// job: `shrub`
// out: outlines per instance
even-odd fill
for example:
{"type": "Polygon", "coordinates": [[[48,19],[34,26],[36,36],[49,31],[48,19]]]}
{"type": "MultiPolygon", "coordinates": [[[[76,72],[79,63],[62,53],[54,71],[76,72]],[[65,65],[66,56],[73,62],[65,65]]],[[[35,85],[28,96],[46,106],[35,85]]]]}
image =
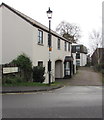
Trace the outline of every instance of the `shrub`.
{"type": "Polygon", "coordinates": [[[13,78],[6,78],[6,79],[5,83],[8,84],[16,84],[16,80],[13,78]]]}
{"type": "Polygon", "coordinates": [[[103,72],[104,74],[104,63],[101,63],[96,65],[95,64],[94,69],[96,71],[103,72]]]}
{"type": "Polygon", "coordinates": [[[102,73],[104,76],[104,69],[102,69],[102,73]]]}
{"type": "Polygon", "coordinates": [[[31,78],[32,74],[32,62],[28,56],[27,57],[24,53],[20,55],[16,58],[18,59],[14,59],[11,63],[15,64],[19,67],[21,71],[21,75],[24,79],[24,81],[30,81],[32,77],[31,78]]]}
{"type": "Polygon", "coordinates": [[[23,78],[19,76],[17,77],[15,77],[16,82],[19,83],[23,82],[23,78]]]}
{"type": "Polygon", "coordinates": [[[45,79],[44,75],[45,71],[45,67],[35,66],[37,67],[33,67],[33,80],[34,82],[38,82],[43,83],[45,79]]]}
{"type": "Polygon", "coordinates": [[[14,84],[23,82],[23,79],[21,77],[17,76],[10,76],[8,77],[4,77],[2,80],[2,84],[14,84]]]}

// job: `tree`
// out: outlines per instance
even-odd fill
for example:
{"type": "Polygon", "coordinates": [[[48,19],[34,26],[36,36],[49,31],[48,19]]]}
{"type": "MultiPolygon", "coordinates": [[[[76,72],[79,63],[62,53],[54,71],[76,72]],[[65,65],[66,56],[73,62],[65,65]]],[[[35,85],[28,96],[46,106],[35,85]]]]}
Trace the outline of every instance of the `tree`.
{"type": "Polygon", "coordinates": [[[99,55],[99,51],[98,48],[102,48],[102,36],[101,32],[94,30],[93,29],[92,33],[89,34],[90,44],[90,50],[92,54],[95,50],[97,51],[96,54],[96,58],[98,62],[98,65],[100,63],[101,55],[99,55]]]}
{"type": "Polygon", "coordinates": [[[68,39],[70,39],[68,40],[74,43],[76,43],[81,36],[80,33],[80,29],[77,25],[68,23],[69,22],[63,21],[57,26],[56,31],[56,32],[60,32],[58,33],[60,34],[64,37],[68,39]]]}
{"type": "Polygon", "coordinates": [[[89,34],[90,46],[90,50],[92,54],[97,48],[101,47],[102,49],[102,33],[98,31],[94,30],[89,34]]]}
{"type": "Polygon", "coordinates": [[[23,77],[25,81],[30,81],[31,79],[32,67],[32,63],[30,59],[27,55],[23,53],[24,54],[19,55],[16,59],[14,59],[11,63],[15,64],[20,68],[22,73],[22,77],[23,77]]]}

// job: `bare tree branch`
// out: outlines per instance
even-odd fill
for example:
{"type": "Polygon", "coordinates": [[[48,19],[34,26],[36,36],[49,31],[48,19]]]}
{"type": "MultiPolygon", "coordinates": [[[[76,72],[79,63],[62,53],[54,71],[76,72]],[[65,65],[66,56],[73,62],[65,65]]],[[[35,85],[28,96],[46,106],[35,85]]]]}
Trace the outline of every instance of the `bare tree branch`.
{"type": "Polygon", "coordinates": [[[72,42],[77,42],[80,37],[81,37],[80,33],[80,29],[77,25],[68,23],[69,22],[63,21],[57,26],[56,31],[57,32],[63,36],[64,37],[68,39],[72,42]]]}
{"type": "Polygon", "coordinates": [[[93,53],[96,49],[96,48],[101,47],[102,49],[102,33],[98,31],[94,30],[89,34],[90,46],[90,48],[93,53]]]}

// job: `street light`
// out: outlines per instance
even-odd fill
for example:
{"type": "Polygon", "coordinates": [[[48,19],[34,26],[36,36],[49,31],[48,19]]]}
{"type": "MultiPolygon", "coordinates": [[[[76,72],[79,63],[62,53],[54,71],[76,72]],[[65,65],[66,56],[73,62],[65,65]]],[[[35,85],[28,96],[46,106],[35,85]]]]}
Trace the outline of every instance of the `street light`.
{"type": "Polygon", "coordinates": [[[50,10],[50,6],[48,10],[49,11],[46,11],[49,21],[49,30],[48,39],[49,53],[49,58],[48,65],[49,79],[49,86],[51,83],[51,63],[50,54],[52,49],[51,46],[51,23],[52,15],[52,11],[50,10]]]}
{"type": "Polygon", "coordinates": [[[48,19],[52,19],[52,11],[50,10],[50,6],[47,12],[46,10],[48,18],[48,19]]]}

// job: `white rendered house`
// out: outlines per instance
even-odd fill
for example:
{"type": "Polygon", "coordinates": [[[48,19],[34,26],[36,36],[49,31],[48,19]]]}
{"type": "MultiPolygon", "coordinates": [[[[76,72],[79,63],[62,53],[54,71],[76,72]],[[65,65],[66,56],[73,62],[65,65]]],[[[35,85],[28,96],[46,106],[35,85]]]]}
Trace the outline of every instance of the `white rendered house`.
{"type": "MultiPolygon", "coordinates": [[[[48,39],[49,29],[43,25],[34,20],[20,12],[3,3],[0,6],[0,25],[2,25],[2,28],[0,28],[0,41],[2,45],[0,48],[2,52],[3,53],[0,53],[2,57],[0,63],[1,64],[5,64],[10,62],[14,59],[19,55],[23,53],[24,53],[28,56],[29,56],[32,62],[33,66],[41,65],[45,67],[46,76],[45,83],[48,83],[48,72],[47,72],[49,56],[48,39]]],[[[52,69],[51,73],[52,73],[51,77],[51,82],[55,81],[55,78],[62,78],[66,76],[71,76],[72,74],[72,67],[73,61],[71,55],[71,42],[70,42],[66,39],[60,36],[60,35],[53,31],[51,31],[51,39],[52,39],[51,43],[52,49],[51,53],[52,69]]]]}
{"type": "Polygon", "coordinates": [[[84,45],[78,44],[72,44],[72,52],[74,60],[73,63],[77,65],[75,66],[85,66],[87,63],[87,49],[84,45]]]}

